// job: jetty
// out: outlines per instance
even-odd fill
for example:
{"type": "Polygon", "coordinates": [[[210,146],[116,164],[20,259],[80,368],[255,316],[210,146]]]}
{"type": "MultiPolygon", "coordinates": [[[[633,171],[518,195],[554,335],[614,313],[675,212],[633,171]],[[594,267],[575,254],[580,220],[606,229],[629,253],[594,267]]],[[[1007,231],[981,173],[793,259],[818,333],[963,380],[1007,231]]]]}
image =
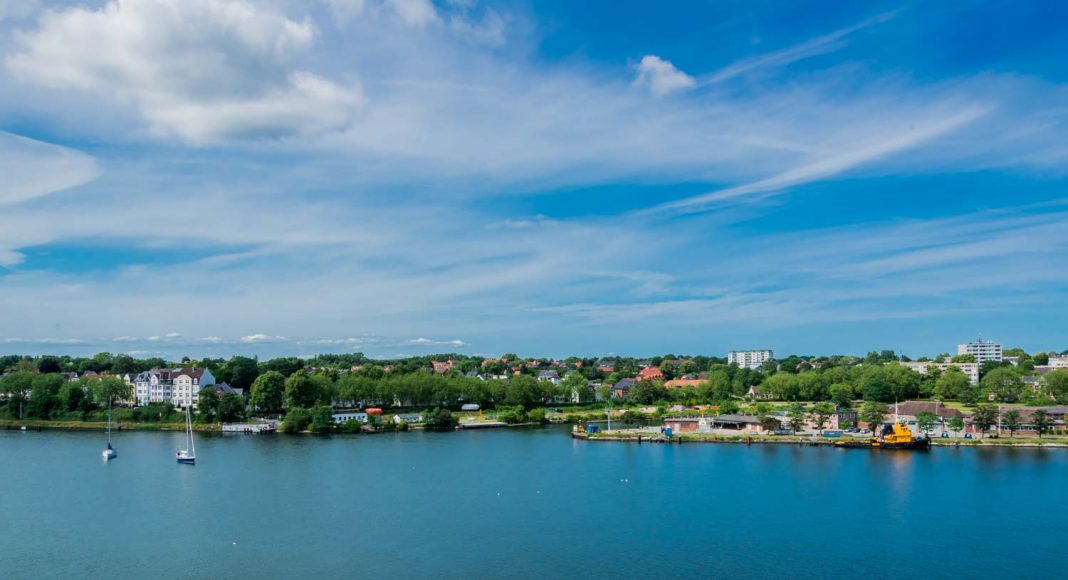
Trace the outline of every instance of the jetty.
{"type": "Polygon", "coordinates": [[[275,433],[278,428],[278,421],[261,421],[263,422],[239,423],[223,423],[222,428],[223,433],[260,434],[266,434],[275,433]]]}

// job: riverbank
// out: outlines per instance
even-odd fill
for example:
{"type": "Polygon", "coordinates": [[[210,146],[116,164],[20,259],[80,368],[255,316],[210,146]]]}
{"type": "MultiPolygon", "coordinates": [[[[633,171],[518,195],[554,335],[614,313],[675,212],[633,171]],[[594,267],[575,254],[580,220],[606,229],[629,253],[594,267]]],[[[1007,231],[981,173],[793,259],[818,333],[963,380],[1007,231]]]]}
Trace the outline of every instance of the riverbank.
{"type": "MultiPolygon", "coordinates": [[[[669,438],[654,433],[630,431],[601,431],[591,435],[584,432],[572,432],[571,436],[576,439],[591,441],[680,444],[693,443],[764,444],[813,446],[833,446],[836,440],[831,438],[821,438],[814,440],[810,437],[755,435],[725,435],[694,433],[673,436],[669,438]]],[[[1063,437],[1041,438],[989,438],[985,439],[941,438],[932,439],[932,446],[945,447],[979,447],[1068,448],[1068,438],[1063,437]]]]}
{"type": "MultiPolygon", "coordinates": [[[[6,420],[0,420],[0,430],[20,430],[24,427],[28,430],[35,430],[105,431],[107,423],[94,421],[30,420],[6,420]]],[[[124,422],[120,429],[117,425],[113,425],[113,429],[117,432],[128,431],[185,431],[185,422],[166,422],[138,423],[124,422]]],[[[199,432],[221,432],[221,424],[199,424],[193,423],[193,430],[199,432]]]]}

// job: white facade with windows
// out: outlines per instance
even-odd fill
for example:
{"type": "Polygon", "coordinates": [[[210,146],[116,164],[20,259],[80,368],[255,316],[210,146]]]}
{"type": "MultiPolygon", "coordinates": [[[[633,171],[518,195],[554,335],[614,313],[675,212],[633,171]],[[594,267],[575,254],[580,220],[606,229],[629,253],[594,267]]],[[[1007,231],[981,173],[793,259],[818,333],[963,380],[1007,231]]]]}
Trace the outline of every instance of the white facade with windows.
{"type": "Polygon", "coordinates": [[[959,344],[957,355],[974,355],[976,363],[981,364],[986,361],[994,361],[1001,362],[1003,358],[1002,344],[987,342],[980,339],[975,342],[959,344]]]}
{"type": "Polygon", "coordinates": [[[730,351],[728,354],[728,364],[736,364],[740,367],[754,369],[758,369],[767,361],[773,359],[773,354],[771,350],[748,350],[744,351],[730,351]]]}
{"type": "Polygon", "coordinates": [[[215,384],[215,379],[209,369],[155,369],[140,373],[132,379],[137,404],[141,406],[156,403],[169,403],[179,408],[186,406],[196,406],[199,401],[199,392],[201,388],[215,384]]]}
{"type": "Polygon", "coordinates": [[[979,383],[979,372],[980,364],[976,363],[939,363],[927,361],[912,361],[908,362],[901,362],[900,364],[920,374],[924,375],[928,374],[929,367],[934,367],[942,373],[951,367],[957,368],[969,377],[970,381],[973,385],[979,383]]]}

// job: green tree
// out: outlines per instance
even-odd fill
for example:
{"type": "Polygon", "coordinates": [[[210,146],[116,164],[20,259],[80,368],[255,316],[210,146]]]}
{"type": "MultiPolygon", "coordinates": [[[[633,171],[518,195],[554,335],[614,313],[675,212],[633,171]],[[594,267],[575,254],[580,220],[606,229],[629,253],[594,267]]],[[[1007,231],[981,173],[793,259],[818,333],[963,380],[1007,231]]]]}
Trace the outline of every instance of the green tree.
{"type": "Polygon", "coordinates": [[[42,374],[55,373],[59,373],[62,369],[57,359],[53,357],[42,357],[38,360],[37,367],[38,371],[42,374]]]}
{"type": "Polygon", "coordinates": [[[790,427],[795,433],[799,432],[803,429],[806,419],[807,414],[804,406],[799,403],[794,403],[788,408],[787,413],[788,423],[790,427]]]}
{"type": "Polygon", "coordinates": [[[321,405],[314,408],[310,413],[310,423],[309,428],[314,433],[321,434],[333,431],[335,427],[331,407],[325,405],[321,405]]]}
{"type": "Polygon", "coordinates": [[[1023,384],[1016,372],[1009,368],[996,368],[984,375],[980,382],[980,386],[983,391],[993,395],[996,400],[1004,402],[1012,402],[1018,400],[1022,392],[1023,384]]]}
{"type": "Polygon", "coordinates": [[[928,411],[922,411],[916,414],[917,424],[919,428],[926,436],[930,437],[930,432],[939,419],[935,413],[928,411]]]}
{"type": "Polygon", "coordinates": [[[197,411],[203,421],[208,422],[213,422],[218,415],[219,409],[220,399],[213,385],[200,389],[198,396],[197,411]]]}
{"type": "Polygon", "coordinates": [[[295,407],[286,412],[282,425],[282,431],[285,433],[298,433],[306,430],[311,422],[312,419],[311,414],[307,409],[295,407]]]}
{"type": "Polygon", "coordinates": [[[72,412],[85,410],[87,402],[91,402],[91,398],[81,383],[81,381],[67,381],[60,389],[58,395],[62,409],[68,412],[72,412]]]}
{"type": "Polygon", "coordinates": [[[1058,401],[1062,403],[1068,401],[1068,369],[1058,369],[1049,372],[1044,375],[1041,380],[1041,384],[1044,392],[1058,401]]]}
{"type": "Polygon", "coordinates": [[[63,376],[56,374],[43,374],[32,377],[29,400],[26,406],[26,414],[31,417],[42,419],[49,419],[55,411],[59,410],[60,406],[59,392],[64,382],[63,376]]]}
{"type": "Polygon", "coordinates": [[[432,431],[443,431],[454,430],[459,424],[458,420],[448,409],[435,408],[424,415],[424,429],[432,431]]]}
{"type": "Polygon", "coordinates": [[[997,409],[993,405],[985,404],[981,404],[976,407],[972,417],[972,422],[980,431],[983,435],[996,423],[998,413],[997,409]]]}
{"type": "Polygon", "coordinates": [[[116,401],[130,400],[133,396],[131,386],[124,381],[116,377],[105,377],[103,378],[89,381],[90,388],[93,394],[94,399],[102,405],[107,406],[110,400],[112,404],[116,401]]]}
{"type": "Polygon", "coordinates": [[[563,393],[568,397],[569,401],[577,403],[589,403],[593,398],[593,391],[588,387],[589,381],[585,376],[578,372],[573,371],[566,374],[561,385],[563,393]]]}
{"type": "MultiPolygon", "coordinates": [[[[258,364],[256,360],[251,358],[240,356],[234,356],[228,361],[219,374],[219,380],[223,380],[231,384],[234,388],[241,389],[245,392],[249,392],[249,390],[260,375],[258,364]]],[[[281,408],[281,404],[268,410],[276,410],[281,408]]],[[[285,375],[282,375],[284,380],[285,375]]]]}
{"type": "Polygon", "coordinates": [[[285,405],[287,409],[296,408],[312,408],[318,403],[320,395],[318,387],[311,377],[302,371],[299,371],[294,373],[286,379],[284,391],[285,405]]]}
{"type": "Polygon", "coordinates": [[[536,379],[528,375],[521,375],[508,380],[505,389],[505,404],[522,406],[526,409],[530,409],[540,404],[541,390],[536,379]]]}
{"type": "Polygon", "coordinates": [[[1021,424],[1021,416],[1019,411],[1013,409],[1002,414],[1002,424],[1010,433],[1010,438],[1014,436],[1015,432],[1018,431],[1021,424]]]}
{"type": "Polygon", "coordinates": [[[962,396],[966,394],[971,386],[971,382],[967,375],[958,368],[950,366],[939,375],[935,383],[934,395],[941,400],[960,400],[962,396]]]}
{"type": "Polygon", "coordinates": [[[843,383],[835,383],[830,386],[830,397],[833,402],[841,407],[847,408],[852,404],[854,397],[854,393],[853,389],[850,385],[843,383]]]}
{"type": "Polygon", "coordinates": [[[976,361],[975,355],[971,354],[959,354],[951,357],[951,362],[958,363],[975,363],[976,361]]]}
{"type": "Polygon", "coordinates": [[[286,378],[276,371],[269,371],[255,379],[251,386],[250,403],[253,409],[262,412],[274,412],[282,409],[286,378]]]}
{"type": "Polygon", "coordinates": [[[887,405],[875,401],[866,401],[861,407],[859,415],[859,420],[866,422],[874,434],[877,434],[884,421],[887,414],[887,405]]]}
{"type": "Polygon", "coordinates": [[[960,432],[964,431],[965,425],[963,418],[959,417],[953,417],[948,421],[948,425],[949,429],[955,433],[959,437],[960,432]]]}
{"type": "Polygon", "coordinates": [[[698,395],[702,402],[709,403],[716,401],[720,401],[729,399],[731,395],[731,379],[727,372],[723,370],[716,370],[709,373],[708,378],[698,386],[698,395]]]}
{"type": "Polygon", "coordinates": [[[1051,423],[1046,410],[1042,409],[1036,409],[1032,415],[1032,423],[1035,427],[1037,433],[1040,439],[1042,437],[1043,433],[1047,431],[1051,423]]]}
{"type": "Polygon", "coordinates": [[[835,413],[835,409],[833,404],[826,402],[815,403],[811,415],[812,421],[821,434],[826,424],[835,413]]]}
{"type": "Polygon", "coordinates": [[[220,422],[233,422],[243,420],[245,412],[245,402],[243,396],[231,393],[227,393],[222,395],[219,400],[218,409],[218,417],[220,422]]]}
{"type": "Polygon", "coordinates": [[[1049,353],[1042,352],[1034,355],[1032,359],[1035,365],[1040,366],[1044,366],[1048,365],[1049,359],[1049,353]]]}

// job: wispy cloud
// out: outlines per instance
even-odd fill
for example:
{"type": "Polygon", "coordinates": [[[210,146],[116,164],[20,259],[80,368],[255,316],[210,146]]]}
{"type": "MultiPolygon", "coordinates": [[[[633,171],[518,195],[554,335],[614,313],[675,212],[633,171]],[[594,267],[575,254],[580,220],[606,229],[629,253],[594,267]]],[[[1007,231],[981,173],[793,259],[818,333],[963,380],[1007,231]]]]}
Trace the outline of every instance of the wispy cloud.
{"type": "Polygon", "coordinates": [[[756,194],[776,193],[801,184],[834,176],[854,168],[919,145],[952,131],[983,116],[989,109],[972,106],[949,116],[931,121],[918,127],[902,127],[897,133],[855,149],[821,158],[803,165],[757,181],[667,203],[658,206],[651,211],[699,211],[714,203],[756,194]]]}
{"type": "Polygon", "coordinates": [[[804,59],[834,51],[843,46],[847,36],[856,32],[888,21],[895,16],[897,12],[885,12],[852,25],[781,50],[745,58],[699,79],[701,85],[719,83],[759,69],[783,66],[804,59]]]}

